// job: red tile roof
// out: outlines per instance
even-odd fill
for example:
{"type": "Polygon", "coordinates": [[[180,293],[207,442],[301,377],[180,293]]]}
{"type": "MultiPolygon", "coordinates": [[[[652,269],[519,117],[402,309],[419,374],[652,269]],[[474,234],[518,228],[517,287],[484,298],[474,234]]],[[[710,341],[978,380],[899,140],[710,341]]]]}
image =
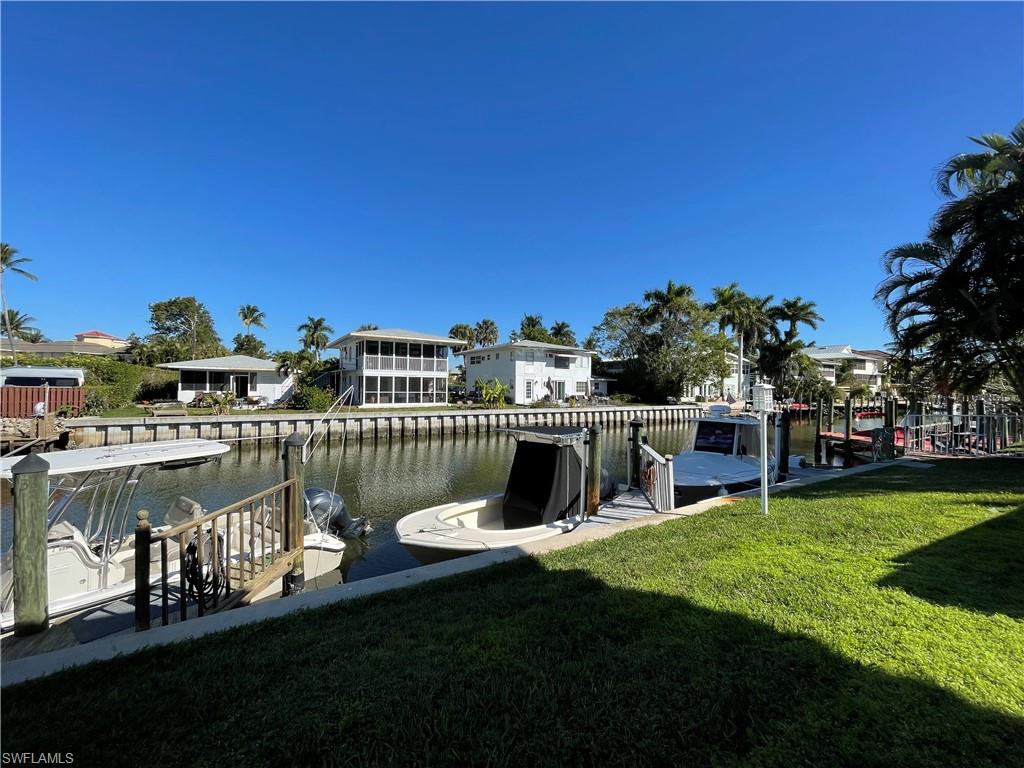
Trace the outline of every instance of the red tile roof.
{"type": "Polygon", "coordinates": [[[90,337],[98,337],[121,341],[125,340],[98,330],[88,330],[90,331],[80,332],[75,334],[75,338],[90,337]]]}

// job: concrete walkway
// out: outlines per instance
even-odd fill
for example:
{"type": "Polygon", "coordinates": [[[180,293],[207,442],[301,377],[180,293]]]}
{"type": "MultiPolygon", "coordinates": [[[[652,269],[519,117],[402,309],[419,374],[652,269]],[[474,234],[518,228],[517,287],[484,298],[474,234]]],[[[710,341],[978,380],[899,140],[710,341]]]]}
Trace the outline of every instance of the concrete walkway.
{"type": "MultiPolygon", "coordinates": [[[[672,519],[699,514],[712,508],[735,502],[740,498],[759,495],[759,489],[727,497],[717,497],[664,513],[654,512],[639,492],[628,492],[602,506],[597,516],[568,534],[518,547],[487,552],[389,574],[206,616],[144,632],[114,635],[76,646],[4,663],[0,669],[0,683],[3,687],[56,673],[64,669],[168,644],[199,639],[210,634],[249,624],[361,598],[478,570],[500,563],[610,537],[625,530],[659,524],[672,519]]],[[[932,466],[912,459],[902,459],[891,463],[868,464],[846,470],[803,470],[798,478],[771,487],[771,494],[887,467],[913,465],[923,468],[932,466]]]]}

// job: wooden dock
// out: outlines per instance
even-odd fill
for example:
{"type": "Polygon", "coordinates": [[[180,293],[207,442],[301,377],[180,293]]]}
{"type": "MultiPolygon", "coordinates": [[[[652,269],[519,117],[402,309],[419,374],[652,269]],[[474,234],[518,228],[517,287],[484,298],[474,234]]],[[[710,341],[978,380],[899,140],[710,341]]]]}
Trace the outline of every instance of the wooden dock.
{"type": "Polygon", "coordinates": [[[579,528],[612,525],[639,518],[658,514],[641,490],[637,489],[629,489],[603,504],[599,507],[597,515],[588,518],[579,528]]]}

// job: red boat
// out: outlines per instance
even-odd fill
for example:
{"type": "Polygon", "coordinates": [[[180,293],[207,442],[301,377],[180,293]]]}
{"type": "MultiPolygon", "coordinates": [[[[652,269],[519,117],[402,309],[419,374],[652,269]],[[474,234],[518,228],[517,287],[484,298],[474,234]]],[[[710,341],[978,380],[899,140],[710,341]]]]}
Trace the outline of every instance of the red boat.
{"type": "Polygon", "coordinates": [[[885,414],[881,411],[875,410],[865,410],[867,411],[862,411],[855,414],[855,418],[859,419],[872,418],[883,418],[885,414]]]}

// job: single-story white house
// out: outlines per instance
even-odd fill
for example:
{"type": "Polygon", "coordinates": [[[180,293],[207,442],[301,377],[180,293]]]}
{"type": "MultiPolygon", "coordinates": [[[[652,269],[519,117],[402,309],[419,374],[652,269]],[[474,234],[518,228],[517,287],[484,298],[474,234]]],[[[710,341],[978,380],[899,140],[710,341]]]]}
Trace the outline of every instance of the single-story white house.
{"type": "Polygon", "coordinates": [[[292,375],[283,376],[277,372],[277,364],[273,361],[242,355],[232,355],[216,358],[192,360],[159,364],[158,367],[179,370],[178,401],[185,403],[191,402],[198,395],[210,392],[233,392],[237,398],[262,397],[272,403],[287,399],[291,396],[294,383],[292,375]]]}
{"type": "Polygon", "coordinates": [[[511,400],[516,404],[527,405],[550,395],[553,400],[561,401],[571,396],[587,397],[593,394],[591,371],[592,358],[598,354],[591,350],[549,343],[522,340],[516,342],[468,350],[458,354],[464,355],[467,387],[473,387],[478,379],[485,382],[497,379],[509,387],[511,400]]]}

